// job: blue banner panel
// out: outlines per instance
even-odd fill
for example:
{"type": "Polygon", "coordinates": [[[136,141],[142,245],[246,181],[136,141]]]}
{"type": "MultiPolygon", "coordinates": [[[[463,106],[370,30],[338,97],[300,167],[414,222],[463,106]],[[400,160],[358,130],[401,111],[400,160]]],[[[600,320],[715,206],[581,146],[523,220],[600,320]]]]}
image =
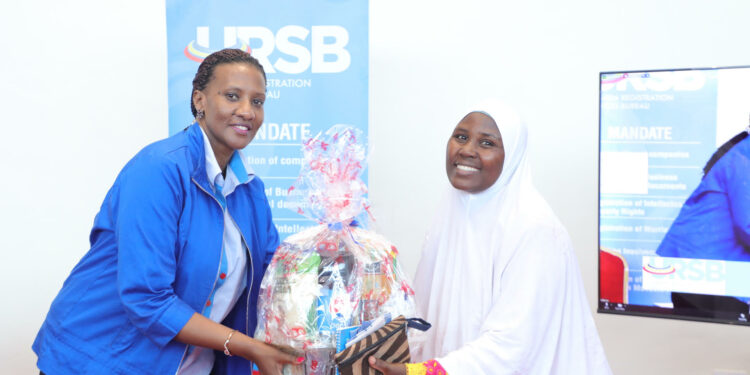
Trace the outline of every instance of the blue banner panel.
{"type": "Polygon", "coordinates": [[[664,306],[670,304],[670,293],[643,290],[643,258],[652,256],[686,199],[701,180],[703,166],[716,148],[717,88],[717,71],[693,71],[602,74],[601,78],[600,245],[623,255],[629,266],[629,304],[664,306]]]}
{"type": "Polygon", "coordinates": [[[301,143],[307,138],[338,124],[346,124],[361,129],[364,135],[368,133],[368,2],[359,0],[211,1],[185,1],[167,0],[168,89],[169,105],[169,133],[174,134],[193,122],[190,106],[193,78],[202,59],[210,53],[223,48],[238,48],[247,50],[262,63],[267,75],[267,100],[265,104],[265,121],[252,142],[244,151],[257,175],[263,179],[281,238],[315,224],[285,207],[284,196],[298,175],[302,160],[301,143]]]}

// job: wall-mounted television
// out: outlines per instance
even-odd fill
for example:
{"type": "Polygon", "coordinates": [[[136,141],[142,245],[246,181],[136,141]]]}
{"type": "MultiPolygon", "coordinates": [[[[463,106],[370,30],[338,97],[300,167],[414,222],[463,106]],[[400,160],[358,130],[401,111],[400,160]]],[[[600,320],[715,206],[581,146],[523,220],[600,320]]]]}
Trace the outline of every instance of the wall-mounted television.
{"type": "Polygon", "coordinates": [[[599,312],[750,325],[750,140],[747,134],[750,116],[750,66],[736,67],[600,72],[599,122],[600,128],[599,159],[599,312]]]}

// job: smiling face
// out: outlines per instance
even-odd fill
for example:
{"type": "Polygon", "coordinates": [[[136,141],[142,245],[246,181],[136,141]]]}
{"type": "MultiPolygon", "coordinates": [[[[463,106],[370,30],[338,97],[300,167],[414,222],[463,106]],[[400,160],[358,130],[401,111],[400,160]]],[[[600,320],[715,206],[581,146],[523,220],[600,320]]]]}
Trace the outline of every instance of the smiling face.
{"type": "Polygon", "coordinates": [[[472,193],[477,193],[485,190],[494,184],[501,174],[505,157],[505,153],[500,132],[494,120],[485,114],[477,112],[471,112],[462,119],[456,127],[447,145],[446,158],[446,171],[451,184],[457,189],[472,193]]]}
{"type": "Polygon", "coordinates": [[[196,109],[205,113],[204,117],[198,120],[200,126],[206,134],[219,165],[224,169],[234,151],[246,147],[254,137],[263,122],[264,117],[265,87],[265,81],[260,71],[254,66],[244,63],[224,63],[216,66],[208,83],[203,90],[194,90],[193,95],[193,103],[196,109]]]}

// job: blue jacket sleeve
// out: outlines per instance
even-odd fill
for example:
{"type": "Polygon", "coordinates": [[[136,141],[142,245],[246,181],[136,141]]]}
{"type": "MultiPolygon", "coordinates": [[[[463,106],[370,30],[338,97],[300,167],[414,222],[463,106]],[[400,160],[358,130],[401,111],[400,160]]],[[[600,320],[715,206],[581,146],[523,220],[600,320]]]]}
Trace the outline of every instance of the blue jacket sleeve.
{"type": "Polygon", "coordinates": [[[122,302],[131,322],[147,337],[159,346],[165,346],[182,329],[195,311],[176,295],[173,288],[177,264],[176,243],[178,223],[184,198],[184,187],[181,181],[178,168],[166,158],[148,155],[139,155],[121,173],[115,231],[118,250],[118,290],[122,302]]]}
{"type": "MultiPolygon", "coordinates": [[[[726,188],[733,222],[734,230],[739,240],[746,248],[750,248],[750,155],[744,154],[739,152],[734,154],[731,160],[724,164],[726,168],[725,173],[726,188]]],[[[745,140],[745,142],[750,142],[750,140],[745,140]]]]}

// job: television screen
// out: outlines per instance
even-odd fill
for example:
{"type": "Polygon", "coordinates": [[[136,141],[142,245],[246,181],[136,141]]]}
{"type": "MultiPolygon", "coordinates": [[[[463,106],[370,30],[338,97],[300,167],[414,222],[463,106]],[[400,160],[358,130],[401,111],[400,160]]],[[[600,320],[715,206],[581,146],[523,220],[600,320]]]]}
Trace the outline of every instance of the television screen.
{"type": "Polygon", "coordinates": [[[599,312],[697,320],[749,325],[750,283],[750,139],[747,134],[750,111],[750,67],[715,68],[606,72],[600,73],[599,218],[599,312]]]}

